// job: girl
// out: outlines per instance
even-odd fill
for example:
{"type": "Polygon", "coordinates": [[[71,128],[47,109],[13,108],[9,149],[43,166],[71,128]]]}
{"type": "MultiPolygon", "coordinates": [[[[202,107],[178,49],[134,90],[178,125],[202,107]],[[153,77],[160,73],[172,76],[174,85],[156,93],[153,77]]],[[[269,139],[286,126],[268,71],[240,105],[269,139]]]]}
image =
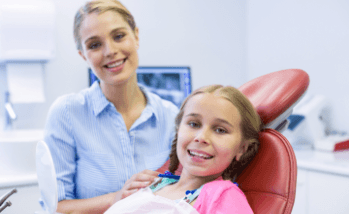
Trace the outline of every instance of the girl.
{"type": "Polygon", "coordinates": [[[136,213],[140,210],[144,213],[156,213],[157,209],[163,211],[167,209],[177,209],[179,213],[205,213],[209,214],[218,213],[253,213],[243,192],[232,182],[253,158],[257,152],[259,144],[258,139],[261,126],[260,118],[247,98],[238,90],[232,87],[225,87],[216,85],[201,88],[192,93],[184,102],[176,119],[176,127],[177,133],[173,142],[170,157],[170,165],[169,169],[173,174],[181,163],[183,168],[180,176],[174,176],[170,174],[160,175],[163,179],[146,189],[141,190],[125,199],[113,205],[106,213],[123,213],[124,209],[128,213],[136,213]],[[191,210],[183,205],[183,200],[193,206],[191,210]],[[165,199],[171,199],[171,207],[165,199]],[[188,210],[182,211],[183,206],[188,210]]]}
{"type": "Polygon", "coordinates": [[[77,12],[74,22],[74,37],[79,55],[87,62],[100,81],[94,83],[91,87],[76,94],[72,94],[61,97],[56,100],[49,112],[45,129],[45,140],[51,151],[56,169],[58,188],[58,212],[65,213],[102,213],[117,201],[131,194],[140,188],[148,186],[156,178],[158,173],[151,171],[157,169],[168,159],[174,134],[174,122],[178,109],[171,103],[161,99],[156,95],[138,86],[136,71],[138,65],[139,31],[130,12],[117,0],[97,0],[88,2],[77,12]]]}

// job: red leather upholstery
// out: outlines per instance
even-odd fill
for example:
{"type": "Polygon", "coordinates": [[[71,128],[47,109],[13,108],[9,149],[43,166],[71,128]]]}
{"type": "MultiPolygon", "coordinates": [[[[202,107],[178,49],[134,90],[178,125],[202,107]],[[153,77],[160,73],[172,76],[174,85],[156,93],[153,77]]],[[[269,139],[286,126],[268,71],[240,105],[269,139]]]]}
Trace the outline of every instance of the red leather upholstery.
{"type": "Polygon", "coordinates": [[[309,77],[307,73],[302,70],[298,69],[288,69],[267,74],[260,77],[254,79],[242,85],[239,90],[244,93],[255,107],[262,120],[263,124],[268,124],[284,112],[302,96],[306,90],[309,84],[309,77]]]}
{"type": "MultiPolygon", "coordinates": [[[[297,171],[297,165],[295,155],[291,146],[287,139],[280,133],[272,129],[265,129],[260,134],[260,148],[257,155],[243,172],[236,180],[246,197],[255,214],[269,213],[278,214],[287,214],[291,213],[294,202],[296,189],[297,171]]],[[[250,100],[255,107],[261,118],[264,124],[268,124],[280,115],[296,102],[305,92],[309,84],[309,77],[307,73],[299,69],[289,69],[275,72],[259,77],[250,81],[239,88],[250,100]]],[[[168,160],[158,171],[163,173],[170,165],[168,160]]],[[[177,176],[181,173],[182,167],[180,166],[176,172],[177,176]]]]}
{"type": "Polygon", "coordinates": [[[240,189],[244,192],[255,214],[261,213],[271,213],[275,214],[282,213],[291,213],[295,198],[297,174],[297,165],[295,155],[291,146],[287,139],[280,133],[272,129],[265,129],[260,134],[260,146],[259,151],[253,160],[237,179],[236,181],[239,185],[240,189]]]}

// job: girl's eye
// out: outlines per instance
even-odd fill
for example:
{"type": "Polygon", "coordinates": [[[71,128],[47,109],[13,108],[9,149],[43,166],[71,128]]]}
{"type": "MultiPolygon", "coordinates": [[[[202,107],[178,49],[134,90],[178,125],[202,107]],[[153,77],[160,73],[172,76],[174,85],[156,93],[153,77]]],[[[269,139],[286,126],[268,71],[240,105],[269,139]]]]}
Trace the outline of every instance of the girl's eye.
{"type": "Polygon", "coordinates": [[[189,122],[188,125],[193,128],[198,128],[199,126],[199,124],[195,122],[189,122]]]}
{"type": "Polygon", "coordinates": [[[120,34],[116,34],[114,37],[114,40],[117,41],[121,39],[126,35],[124,34],[118,33],[120,34]]]}
{"type": "Polygon", "coordinates": [[[90,49],[95,49],[101,46],[102,45],[98,42],[94,42],[92,43],[87,47],[90,49]]]}
{"type": "Polygon", "coordinates": [[[223,134],[228,132],[224,129],[220,128],[216,128],[215,131],[216,133],[223,134]]]}

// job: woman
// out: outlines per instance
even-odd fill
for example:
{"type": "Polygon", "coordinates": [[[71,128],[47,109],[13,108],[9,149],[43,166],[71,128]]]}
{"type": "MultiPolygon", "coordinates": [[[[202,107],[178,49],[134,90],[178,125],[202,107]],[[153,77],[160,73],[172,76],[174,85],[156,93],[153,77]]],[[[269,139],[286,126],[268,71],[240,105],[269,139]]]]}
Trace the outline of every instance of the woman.
{"type": "Polygon", "coordinates": [[[136,70],[138,66],[138,56],[137,51],[139,47],[138,29],[129,11],[117,0],[99,0],[86,3],[76,14],[74,24],[74,35],[79,55],[86,61],[100,81],[94,83],[91,87],[76,94],[71,94],[58,98],[50,109],[45,130],[45,140],[50,148],[56,168],[58,188],[58,207],[57,212],[68,213],[102,213],[117,201],[148,185],[156,178],[158,173],[151,171],[159,168],[168,158],[170,152],[171,142],[174,135],[174,120],[178,110],[176,106],[141,88],[137,84],[136,70]]]}

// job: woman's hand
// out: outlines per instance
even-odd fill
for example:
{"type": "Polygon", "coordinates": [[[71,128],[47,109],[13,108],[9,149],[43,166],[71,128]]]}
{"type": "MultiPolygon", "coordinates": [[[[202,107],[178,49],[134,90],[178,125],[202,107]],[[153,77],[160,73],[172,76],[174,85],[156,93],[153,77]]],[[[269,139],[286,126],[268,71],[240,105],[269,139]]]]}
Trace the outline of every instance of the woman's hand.
{"type": "Polygon", "coordinates": [[[123,187],[118,193],[115,198],[115,202],[114,203],[120,200],[129,196],[137,191],[138,189],[146,187],[152,183],[158,176],[159,172],[148,170],[145,170],[133,175],[131,178],[126,181],[123,187]]]}

